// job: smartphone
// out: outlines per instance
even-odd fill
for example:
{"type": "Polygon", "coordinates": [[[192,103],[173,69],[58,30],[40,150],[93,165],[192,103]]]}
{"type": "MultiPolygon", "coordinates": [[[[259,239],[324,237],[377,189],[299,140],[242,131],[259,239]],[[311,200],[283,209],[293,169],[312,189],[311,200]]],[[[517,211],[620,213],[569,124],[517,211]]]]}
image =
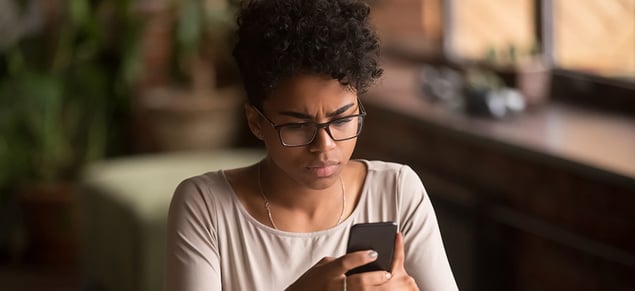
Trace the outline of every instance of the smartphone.
{"type": "Polygon", "coordinates": [[[379,254],[375,261],[348,271],[346,275],[350,275],[365,272],[383,270],[390,272],[392,271],[392,265],[394,249],[395,237],[397,230],[397,224],[394,222],[381,222],[377,223],[366,223],[356,224],[351,227],[347,247],[347,253],[363,250],[374,250],[379,254]]]}

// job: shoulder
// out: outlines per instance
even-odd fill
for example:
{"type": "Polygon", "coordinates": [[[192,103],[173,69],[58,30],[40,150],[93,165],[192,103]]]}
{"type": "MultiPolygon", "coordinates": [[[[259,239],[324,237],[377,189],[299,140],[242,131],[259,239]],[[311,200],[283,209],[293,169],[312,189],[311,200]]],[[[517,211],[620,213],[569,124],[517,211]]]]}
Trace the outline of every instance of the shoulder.
{"type": "Polygon", "coordinates": [[[368,176],[375,179],[380,178],[389,179],[393,179],[397,182],[405,180],[406,181],[420,181],[418,176],[410,166],[403,164],[393,162],[389,162],[376,160],[369,161],[364,161],[368,168],[368,176]]]}
{"type": "Polygon", "coordinates": [[[210,206],[217,203],[219,200],[223,200],[223,197],[227,197],[230,189],[227,185],[226,180],[222,171],[215,171],[187,178],[182,181],[175,189],[171,204],[174,205],[184,204],[190,206],[210,206]]]}
{"type": "Polygon", "coordinates": [[[187,178],[180,182],[175,191],[175,195],[194,195],[191,193],[203,193],[211,191],[222,186],[225,182],[225,178],[221,170],[214,172],[210,172],[203,174],[187,178]]]}
{"type": "Polygon", "coordinates": [[[423,184],[417,173],[408,165],[398,163],[381,161],[364,161],[368,166],[367,182],[370,188],[377,190],[385,195],[391,192],[398,203],[417,203],[424,199],[427,195],[423,184]]]}

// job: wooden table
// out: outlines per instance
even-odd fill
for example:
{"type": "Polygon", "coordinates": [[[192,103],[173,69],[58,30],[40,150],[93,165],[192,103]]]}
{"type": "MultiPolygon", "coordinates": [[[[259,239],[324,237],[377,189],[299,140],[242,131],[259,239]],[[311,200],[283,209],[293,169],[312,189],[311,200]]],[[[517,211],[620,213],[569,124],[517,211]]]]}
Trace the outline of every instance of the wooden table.
{"type": "Polygon", "coordinates": [[[419,90],[417,64],[392,62],[385,63],[385,78],[363,98],[368,114],[356,154],[360,157],[390,160],[410,164],[421,176],[436,206],[449,256],[461,290],[626,290],[635,285],[635,197],[635,118],[608,114],[577,108],[563,103],[551,102],[546,107],[501,120],[470,116],[431,102],[419,90]]]}

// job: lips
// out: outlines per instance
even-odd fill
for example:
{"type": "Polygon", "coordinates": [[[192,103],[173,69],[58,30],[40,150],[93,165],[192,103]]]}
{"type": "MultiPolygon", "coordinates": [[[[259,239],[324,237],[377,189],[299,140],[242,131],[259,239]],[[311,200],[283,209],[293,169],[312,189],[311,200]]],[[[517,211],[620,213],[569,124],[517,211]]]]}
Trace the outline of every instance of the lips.
{"type": "Polygon", "coordinates": [[[306,167],[311,174],[318,177],[326,177],[331,176],[336,173],[338,166],[339,166],[337,162],[326,162],[322,163],[323,162],[319,163],[312,164],[306,167]]]}

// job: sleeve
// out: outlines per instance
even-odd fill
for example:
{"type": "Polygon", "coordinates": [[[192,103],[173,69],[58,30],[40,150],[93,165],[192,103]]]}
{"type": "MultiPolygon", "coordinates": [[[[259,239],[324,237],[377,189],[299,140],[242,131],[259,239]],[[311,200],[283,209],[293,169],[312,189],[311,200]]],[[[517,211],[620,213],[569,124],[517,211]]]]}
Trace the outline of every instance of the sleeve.
{"type": "Polygon", "coordinates": [[[400,229],[404,236],[405,252],[405,267],[410,276],[414,278],[421,291],[453,291],[458,289],[446,255],[437,220],[432,204],[418,175],[409,166],[402,166],[398,179],[398,200],[400,220],[400,229]]]}
{"type": "Polygon", "coordinates": [[[214,205],[206,203],[204,192],[191,178],[182,182],[176,189],[171,202],[168,215],[166,239],[166,257],[164,291],[221,291],[221,276],[219,255],[215,229],[212,219],[212,213],[209,208],[214,205]]]}

